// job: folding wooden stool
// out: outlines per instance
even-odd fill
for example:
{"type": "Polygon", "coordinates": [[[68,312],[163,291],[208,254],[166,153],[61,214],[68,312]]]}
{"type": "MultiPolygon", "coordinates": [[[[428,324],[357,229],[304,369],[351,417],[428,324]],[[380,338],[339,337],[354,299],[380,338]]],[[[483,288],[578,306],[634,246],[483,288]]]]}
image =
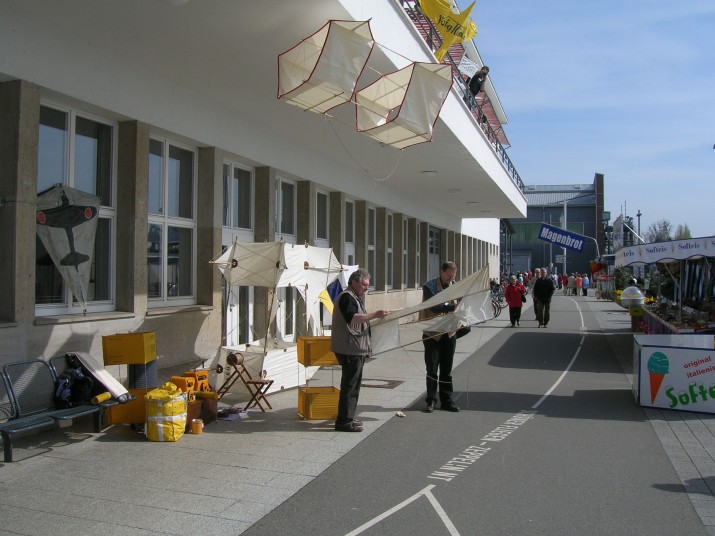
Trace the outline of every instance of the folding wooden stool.
{"type": "Polygon", "coordinates": [[[226,363],[234,369],[231,374],[217,391],[217,395],[219,399],[225,395],[238,379],[241,380],[251,395],[251,398],[244,408],[247,409],[257,405],[264,413],[266,411],[261,402],[264,402],[271,410],[272,407],[265,395],[275,380],[263,379],[254,379],[244,364],[244,356],[239,353],[230,353],[226,359],[226,363]]]}

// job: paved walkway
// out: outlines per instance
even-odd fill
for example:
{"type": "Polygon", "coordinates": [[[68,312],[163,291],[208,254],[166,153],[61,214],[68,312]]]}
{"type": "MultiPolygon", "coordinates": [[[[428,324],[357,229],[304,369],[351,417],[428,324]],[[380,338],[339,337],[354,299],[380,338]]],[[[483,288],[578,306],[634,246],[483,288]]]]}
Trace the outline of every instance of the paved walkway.
{"type": "MultiPolygon", "coordinates": [[[[152,443],[126,426],[115,426],[100,435],[91,433],[91,423],[17,440],[14,463],[0,465],[0,534],[55,535],[103,534],[111,535],[177,534],[226,535],[239,534],[291,496],[347,452],[406,407],[424,395],[423,348],[418,344],[379,357],[367,365],[359,409],[366,430],[361,434],[335,433],[331,422],[303,421],[296,416],[297,392],[292,390],[271,395],[272,412],[252,412],[245,418],[208,424],[203,435],[187,435],[175,443],[152,443]]],[[[715,415],[644,409],[708,533],[715,536],[715,415]]],[[[620,358],[626,375],[630,377],[632,351],[627,312],[608,302],[600,302],[591,297],[579,299],[595,313],[602,331],[609,334],[613,349],[620,358]]],[[[471,334],[460,341],[455,366],[465,360],[509,323],[503,316],[473,330],[471,334]]],[[[321,371],[321,382],[339,384],[340,370],[321,371]]],[[[240,405],[228,395],[222,401],[240,405]]]]}

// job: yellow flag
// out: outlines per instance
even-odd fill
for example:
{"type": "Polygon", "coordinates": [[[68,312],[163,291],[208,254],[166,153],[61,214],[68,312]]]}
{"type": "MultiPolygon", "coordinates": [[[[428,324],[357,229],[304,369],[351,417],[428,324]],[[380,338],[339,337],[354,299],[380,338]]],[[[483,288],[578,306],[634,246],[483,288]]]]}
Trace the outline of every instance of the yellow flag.
{"type": "Polygon", "coordinates": [[[327,290],[328,289],[324,289],[319,295],[319,299],[321,303],[325,306],[329,313],[332,315],[333,311],[333,303],[327,290]]]}
{"type": "Polygon", "coordinates": [[[475,23],[469,19],[472,10],[477,0],[461,13],[456,14],[451,11],[451,2],[448,0],[421,0],[420,4],[423,12],[435,25],[442,37],[443,43],[435,53],[437,60],[441,62],[452,44],[474,38],[477,33],[477,29],[475,23]]]}

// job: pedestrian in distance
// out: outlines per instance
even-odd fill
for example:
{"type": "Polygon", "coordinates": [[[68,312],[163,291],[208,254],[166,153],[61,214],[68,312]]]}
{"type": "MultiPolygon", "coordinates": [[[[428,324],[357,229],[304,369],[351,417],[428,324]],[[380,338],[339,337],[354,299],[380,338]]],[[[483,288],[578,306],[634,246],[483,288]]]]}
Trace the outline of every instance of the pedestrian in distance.
{"type": "Polygon", "coordinates": [[[541,268],[541,278],[535,283],[534,290],[534,296],[537,301],[538,299],[538,311],[537,313],[539,325],[538,327],[542,327],[546,328],[550,320],[550,304],[554,291],[554,286],[550,278],[547,278],[546,268],[541,268]]]}
{"type": "Polygon", "coordinates": [[[511,327],[519,326],[522,308],[524,301],[522,298],[526,296],[527,290],[519,280],[517,280],[515,276],[511,276],[509,284],[505,291],[505,299],[509,307],[509,311],[511,327]]]}
{"type": "Polygon", "coordinates": [[[583,296],[587,296],[588,294],[588,290],[590,286],[590,280],[587,274],[584,274],[583,279],[582,286],[583,292],[583,296]]]}
{"type": "MultiPolygon", "coordinates": [[[[452,400],[453,389],[452,372],[453,362],[456,345],[456,332],[447,333],[423,331],[424,356],[426,369],[426,385],[427,391],[425,412],[431,413],[435,410],[439,394],[440,409],[453,412],[458,412],[459,408],[452,400]]],[[[457,265],[451,261],[445,261],[441,266],[439,276],[426,282],[422,287],[423,291],[423,302],[429,299],[454,283],[457,271],[457,265]]],[[[420,311],[420,320],[425,320],[441,314],[454,312],[459,300],[452,300],[420,311]]]]}
{"type": "Polygon", "coordinates": [[[528,285],[529,293],[531,294],[534,306],[534,312],[536,317],[535,320],[539,321],[538,314],[537,299],[534,294],[533,291],[535,284],[540,278],[540,269],[535,267],[534,271],[534,276],[530,279],[528,285]]]}
{"type": "Polygon", "coordinates": [[[370,283],[370,274],[365,270],[359,268],[349,276],[347,288],[337,297],[337,306],[334,310],[331,338],[331,349],[335,354],[342,370],[337,418],[335,422],[335,430],[347,432],[363,432],[362,422],[355,419],[365,359],[371,355],[370,320],[383,318],[389,313],[385,309],[368,313],[365,307],[364,298],[370,283]]]}

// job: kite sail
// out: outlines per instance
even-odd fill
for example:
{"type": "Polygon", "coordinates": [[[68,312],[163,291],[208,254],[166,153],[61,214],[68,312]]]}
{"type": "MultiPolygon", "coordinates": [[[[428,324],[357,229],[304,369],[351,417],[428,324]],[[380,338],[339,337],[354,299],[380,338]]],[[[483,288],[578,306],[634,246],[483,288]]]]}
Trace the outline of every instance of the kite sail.
{"type": "Polygon", "coordinates": [[[370,85],[356,93],[356,110],[357,130],[365,133],[385,144],[400,149],[420,143],[431,141],[433,134],[433,128],[453,82],[451,67],[445,64],[423,63],[412,63],[408,67],[382,77],[370,85]]]}
{"type": "Polygon", "coordinates": [[[98,212],[101,198],[91,194],[59,184],[37,195],[36,224],[36,232],[65,282],[82,309],[86,311],[87,305],[88,288],[95,245],[98,212]]]}
{"type": "Polygon", "coordinates": [[[417,342],[422,340],[422,331],[442,333],[456,332],[460,327],[470,326],[482,323],[494,317],[491,302],[491,292],[489,286],[489,265],[443,290],[428,300],[416,305],[391,312],[384,318],[371,324],[371,335],[373,354],[378,354],[417,342]],[[401,323],[410,322],[420,311],[453,300],[460,300],[454,312],[419,321],[413,320],[419,331],[399,329],[401,323]]]}
{"type": "MultiPolygon", "coordinates": [[[[331,248],[322,248],[306,245],[289,244],[284,242],[256,243],[235,241],[226,251],[211,261],[222,272],[228,286],[254,286],[268,288],[272,295],[269,306],[267,327],[271,324],[277,313],[275,295],[278,288],[294,287],[301,295],[306,305],[306,329],[312,334],[317,334],[320,323],[320,293],[341,274],[342,266],[331,248]]],[[[226,364],[226,356],[232,352],[240,352],[244,357],[244,363],[254,378],[263,375],[275,381],[268,392],[303,385],[319,367],[304,367],[298,363],[296,343],[270,338],[267,332],[261,340],[237,345],[223,346],[208,367],[214,369],[213,375],[220,374],[217,370],[224,369],[227,375],[231,373],[226,364]]],[[[221,384],[224,378],[213,376],[212,381],[217,385],[221,384]]],[[[242,386],[237,384],[234,390],[241,392],[242,386]]]]}
{"type": "Polygon", "coordinates": [[[322,113],[351,100],[358,79],[364,69],[374,46],[374,42],[368,21],[344,21],[330,20],[327,24],[289,50],[278,56],[279,77],[278,82],[278,98],[307,110],[322,113]]]}

